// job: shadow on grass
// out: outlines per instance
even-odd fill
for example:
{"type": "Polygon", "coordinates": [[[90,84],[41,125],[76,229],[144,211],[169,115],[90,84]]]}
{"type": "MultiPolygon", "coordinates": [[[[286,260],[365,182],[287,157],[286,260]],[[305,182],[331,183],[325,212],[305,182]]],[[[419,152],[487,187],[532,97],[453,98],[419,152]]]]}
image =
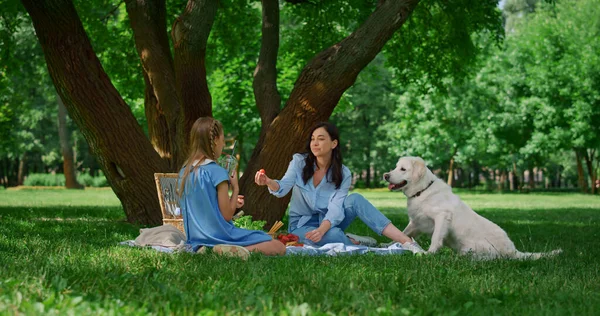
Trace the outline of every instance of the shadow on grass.
{"type": "MultiPolygon", "coordinates": [[[[530,209],[515,211],[487,209],[480,213],[506,230],[521,251],[544,251],[562,247],[566,252],[554,260],[473,262],[445,250],[438,255],[429,257],[367,255],[352,257],[299,257],[269,258],[257,255],[247,262],[208,255],[167,255],[144,249],[120,247],[118,242],[136,237],[139,227],[123,221],[124,215],[119,207],[40,207],[34,208],[0,207],[0,235],[0,281],[9,278],[32,278],[40,280],[46,290],[84,296],[86,301],[101,304],[107,300],[117,300],[158,313],[197,313],[205,309],[234,313],[272,311],[307,302],[317,310],[345,314],[368,313],[376,308],[388,306],[393,315],[402,306],[439,314],[468,305],[482,312],[492,303],[504,308],[496,311],[517,311],[531,295],[530,302],[525,302],[532,312],[544,299],[551,302],[558,296],[567,296],[586,310],[581,298],[597,273],[599,249],[591,246],[598,237],[600,214],[597,210],[568,208],[556,210],[530,209]],[[554,290],[565,282],[567,275],[570,287],[561,292],[554,290]],[[406,297],[416,305],[403,304],[402,297],[406,297]]],[[[392,222],[402,229],[408,223],[407,214],[399,209],[384,209],[392,222]]],[[[361,234],[377,236],[358,219],[348,230],[361,234]]],[[[30,299],[43,300],[43,294],[30,294],[30,299]]],[[[427,239],[419,239],[423,246],[427,247],[427,239]]]]}
{"type": "Polygon", "coordinates": [[[0,215],[3,218],[28,219],[44,218],[79,219],[93,219],[93,218],[105,220],[125,220],[125,215],[121,207],[93,206],[63,206],[59,207],[49,206],[24,207],[20,206],[0,206],[0,215]]]}
{"type": "Polygon", "coordinates": [[[12,246],[8,249],[6,244],[0,242],[0,251],[18,251],[18,249],[27,249],[27,239],[35,237],[39,242],[44,244],[61,243],[79,244],[85,247],[103,248],[113,246],[125,238],[131,239],[138,235],[138,227],[125,222],[123,211],[118,207],[47,207],[25,208],[19,207],[0,207],[0,235],[10,236],[12,246]],[[24,244],[17,241],[23,239],[24,244]]]}
{"type": "MultiPolygon", "coordinates": [[[[486,209],[477,213],[496,224],[506,231],[520,251],[546,251],[562,247],[566,251],[573,249],[581,250],[588,246],[590,236],[595,239],[600,237],[600,210],[586,208],[566,208],[553,210],[539,209],[530,209],[508,210],[486,209]]],[[[391,220],[393,224],[402,231],[408,223],[408,216],[405,210],[383,208],[383,213],[391,220]]],[[[353,233],[375,237],[379,242],[389,242],[387,238],[376,234],[360,221],[356,219],[347,230],[353,233]]],[[[417,240],[425,247],[429,246],[429,237],[420,236],[417,240]]]]}

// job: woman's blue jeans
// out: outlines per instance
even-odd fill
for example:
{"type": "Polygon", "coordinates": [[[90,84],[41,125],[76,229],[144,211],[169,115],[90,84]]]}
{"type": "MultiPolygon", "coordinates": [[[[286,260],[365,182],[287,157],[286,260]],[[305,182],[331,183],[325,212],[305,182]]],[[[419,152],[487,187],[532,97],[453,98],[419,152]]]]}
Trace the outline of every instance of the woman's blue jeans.
{"type": "Polygon", "coordinates": [[[357,217],[367,225],[371,229],[378,234],[381,235],[385,227],[392,222],[360,194],[351,194],[346,197],[343,205],[345,217],[343,221],[338,225],[330,228],[329,230],[322,238],[319,242],[315,243],[305,238],[306,233],[319,227],[319,226],[324,215],[316,214],[303,226],[295,229],[289,233],[299,236],[299,242],[309,245],[321,246],[328,243],[343,243],[347,245],[354,245],[346,235],[344,231],[352,222],[357,217]]]}

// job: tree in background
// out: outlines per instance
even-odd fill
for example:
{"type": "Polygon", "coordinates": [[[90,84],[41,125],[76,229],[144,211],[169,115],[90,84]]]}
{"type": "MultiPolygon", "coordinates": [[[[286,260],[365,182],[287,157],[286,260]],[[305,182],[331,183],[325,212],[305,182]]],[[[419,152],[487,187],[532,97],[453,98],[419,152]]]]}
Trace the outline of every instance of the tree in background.
{"type": "MultiPolygon", "coordinates": [[[[96,51],[102,43],[90,42],[94,29],[84,29],[81,18],[70,1],[47,2],[23,0],[42,46],[51,77],[69,113],[84,135],[113,189],[123,204],[128,220],[149,223],[159,223],[160,215],[152,178],[152,173],[176,170],[185,156],[187,133],[196,117],[214,114],[206,74],[206,47],[218,9],[217,1],[188,1],[184,11],[170,23],[166,1],[131,1],[126,3],[127,17],[141,64],[145,87],[144,107],[149,140],[113,81],[109,78],[96,51]],[[169,38],[167,25],[172,25],[169,38]]],[[[411,24],[413,28],[403,36],[393,35],[411,15],[419,1],[343,1],[335,5],[325,2],[302,1],[294,7],[297,12],[312,12],[317,14],[296,17],[313,22],[322,19],[319,23],[299,24],[304,32],[318,25],[334,26],[320,31],[339,30],[340,38],[327,38],[325,47],[317,40],[314,32],[305,38],[316,54],[298,63],[305,64],[289,94],[282,98],[277,87],[280,15],[278,1],[262,2],[262,33],[260,51],[253,81],[253,90],[262,125],[256,148],[248,161],[245,173],[251,175],[260,168],[265,168],[274,178],[282,175],[293,152],[302,151],[306,131],[314,122],[328,119],[343,94],[354,82],[359,72],[382,50],[389,39],[393,38],[389,51],[396,65],[403,69],[402,76],[410,79],[411,73],[432,70],[443,72],[446,62],[452,65],[451,74],[475,51],[468,35],[483,29],[498,30],[499,15],[493,1],[428,1],[423,3],[411,24]],[[406,45],[406,40],[421,39],[422,45],[406,45]],[[430,36],[432,25],[438,32],[435,37],[430,36]],[[436,26],[434,19],[444,22],[436,26]],[[430,17],[431,12],[441,19],[430,17]]],[[[252,176],[245,175],[240,181],[248,199],[246,209],[258,217],[273,221],[282,217],[287,200],[276,200],[252,184],[252,176]],[[263,205],[273,206],[268,211],[263,205]]],[[[83,12],[93,5],[78,4],[83,12]]],[[[293,57],[287,56],[282,60],[293,63],[293,57]]],[[[173,9],[183,2],[173,1],[173,9]]],[[[244,1],[234,3],[253,7],[244,1]]],[[[224,2],[223,7],[229,7],[233,2],[224,2]]]]}
{"type": "Polygon", "coordinates": [[[531,140],[523,149],[530,152],[534,149],[548,149],[541,156],[548,156],[549,152],[559,150],[573,150],[577,159],[579,179],[579,186],[584,192],[591,186],[591,193],[595,192],[593,185],[597,175],[597,158],[600,145],[600,103],[600,57],[597,52],[600,51],[600,9],[596,0],[572,1],[565,0],[553,5],[543,5],[533,14],[524,19],[507,41],[507,53],[510,57],[515,69],[520,69],[526,80],[525,85],[529,91],[528,109],[531,113],[535,127],[531,140]],[[582,164],[585,163],[590,183],[585,177],[582,164]]]}

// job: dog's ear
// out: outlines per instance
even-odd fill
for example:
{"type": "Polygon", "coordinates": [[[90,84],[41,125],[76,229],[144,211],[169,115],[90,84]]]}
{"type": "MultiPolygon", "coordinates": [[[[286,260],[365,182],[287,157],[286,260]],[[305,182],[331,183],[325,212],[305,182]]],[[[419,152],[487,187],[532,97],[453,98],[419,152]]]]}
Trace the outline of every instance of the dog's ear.
{"type": "Polygon", "coordinates": [[[424,160],[418,157],[413,160],[412,165],[412,176],[411,174],[412,181],[417,181],[425,175],[425,172],[427,168],[424,160]]]}

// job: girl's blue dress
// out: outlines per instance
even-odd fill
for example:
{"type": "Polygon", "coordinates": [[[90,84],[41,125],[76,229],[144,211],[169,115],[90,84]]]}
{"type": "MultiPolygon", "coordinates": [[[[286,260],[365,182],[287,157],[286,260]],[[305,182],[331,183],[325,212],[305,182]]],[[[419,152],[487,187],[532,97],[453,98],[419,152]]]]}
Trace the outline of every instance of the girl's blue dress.
{"type": "MultiPolygon", "coordinates": [[[[186,180],[184,192],[180,200],[180,207],[182,212],[185,232],[187,239],[187,243],[191,245],[195,251],[201,246],[214,246],[218,244],[226,244],[242,246],[247,246],[272,240],[270,236],[262,231],[241,229],[233,225],[233,221],[226,221],[222,215],[219,209],[216,186],[224,181],[229,181],[227,171],[212,160],[206,160],[192,171],[186,180]]],[[[181,180],[184,168],[179,174],[181,180]]]]}

